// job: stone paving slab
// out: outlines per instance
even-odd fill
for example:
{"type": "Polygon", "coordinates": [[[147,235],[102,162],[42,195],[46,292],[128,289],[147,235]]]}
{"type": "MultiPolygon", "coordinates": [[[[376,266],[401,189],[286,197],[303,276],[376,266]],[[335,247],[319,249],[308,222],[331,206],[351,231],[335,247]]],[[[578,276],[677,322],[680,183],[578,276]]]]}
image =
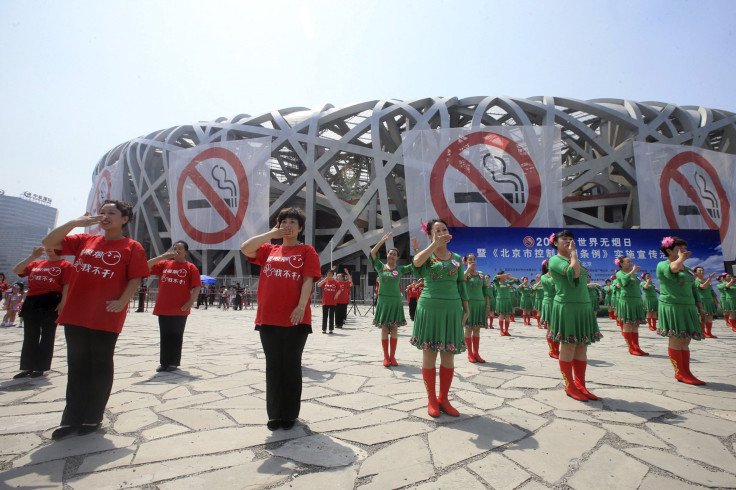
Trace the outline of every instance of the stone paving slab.
{"type": "Polygon", "coordinates": [[[629,355],[613,321],[598,319],[605,338],[589,348],[588,387],[602,399],[584,404],[565,396],[557,361],[549,358],[543,330],[513,324],[511,338],[498,336],[497,330],[484,331],[480,350],[488,363],[471,365],[464,356],[457,356],[450,399],[462,416],[429,418],[421,370],[421,352],[408,344],[411,326],[399,330],[398,367],[383,368],[379,332],[370,325],[371,317],[350,315],[345,329],[333,335],[311,335],[305,349],[303,402],[300,420],[292,430],[269,431],[265,426],[265,361],[257,334],[252,328],[254,311],[194,310],[188,322],[181,371],[158,373],[158,330],[156,318],[149,314],[130,314],[117,346],[115,383],[100,432],[55,443],[49,439],[64,406],[66,364],[64,335],[57,335],[54,368],[44,378],[15,380],[22,330],[4,329],[0,342],[0,420],[0,486],[101,489],[128,486],[147,490],[193,488],[493,488],[534,490],[544,488],[604,488],[616,480],[618,488],[668,488],[736,487],[736,336],[715,321],[721,338],[693,343],[693,371],[709,383],[703,387],[676,383],[666,352],[666,340],[642,330],[642,345],[653,354],[645,359],[629,355]]]}

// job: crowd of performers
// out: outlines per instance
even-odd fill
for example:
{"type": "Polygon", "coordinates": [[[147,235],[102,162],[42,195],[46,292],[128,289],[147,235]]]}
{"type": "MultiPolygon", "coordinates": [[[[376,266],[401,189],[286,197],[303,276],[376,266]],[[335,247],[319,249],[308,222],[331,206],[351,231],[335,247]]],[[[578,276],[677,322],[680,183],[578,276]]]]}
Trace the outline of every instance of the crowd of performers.
{"type": "MultiPolygon", "coordinates": [[[[385,263],[381,261],[379,252],[392,233],[386,234],[371,251],[371,261],[378,274],[379,289],[373,325],[380,328],[385,367],[396,366],[397,329],[406,324],[399,286],[400,277],[411,274],[417,279],[406,289],[413,326],[410,343],[422,351],[422,373],[428,396],[428,414],[436,418],[442,412],[456,417],[459,413],[449,402],[448,393],[453,379],[455,355],[466,351],[469,363],[486,363],[480,353],[480,336],[482,329],[492,329],[496,317],[500,336],[511,336],[509,328],[518,310],[526,326],[536,320],[538,329],[546,329],[550,356],[558,360],[567,395],[582,402],[598,398],[586,388],[587,347],[602,339],[597,320],[597,313],[602,300],[608,308],[610,318],[617,322],[630,355],[647,356],[639,344],[639,325],[647,323],[649,329],[668,339],[668,352],[677,381],[689,384],[705,384],[690,372],[690,341],[717,337],[712,334],[713,315],[719,309],[718,298],[711,284],[716,274],[706,275],[702,267],[689,268],[683,263],[691,255],[685,241],[675,236],[664,237],[659,248],[666,258],[657,265],[656,276],[661,289],[655,287],[650,273],[644,272],[627,255],[615,259],[616,272],[602,284],[592,282],[587,269],[579,262],[573,232],[565,230],[552,234],[548,243],[557,253],[542,263],[540,272],[531,282],[528,277],[515,278],[501,270],[492,276],[477,270],[477,258],[472,252],[462,256],[447,248],[452,238],[444,221],[433,218],[424,227],[430,244],[421,251],[417,239],[412,240],[413,257],[410,265],[398,266],[398,249],[388,249],[385,263]],[[438,353],[439,361],[439,392],[436,387],[438,353]]],[[[736,331],[736,279],[725,272],[719,278],[720,303],[727,325],[736,331]]]]}
{"type": "MultiPolygon", "coordinates": [[[[378,275],[378,290],[373,326],[380,328],[384,367],[397,366],[398,328],[406,325],[400,279],[408,274],[416,278],[407,289],[413,330],[409,342],[422,352],[422,374],[428,396],[428,414],[459,416],[448,395],[454,377],[455,355],[466,352],[469,363],[486,363],[480,352],[481,334],[497,317],[500,336],[509,336],[517,305],[526,326],[536,319],[538,328],[545,329],[550,355],[558,360],[567,395],[581,401],[598,399],[585,386],[588,346],[602,338],[595,315],[603,297],[633,356],[647,356],[639,345],[639,325],[645,322],[668,341],[668,351],[678,382],[704,384],[690,372],[690,341],[712,337],[712,318],[719,305],[711,284],[716,274],[683,265],[690,253],[684,240],[671,236],[663,238],[660,249],[666,258],[655,269],[660,289],[655,289],[651,277],[625,256],[616,259],[617,272],[602,285],[591,282],[587,269],[579,261],[572,231],[565,230],[552,234],[549,241],[556,254],[542,263],[540,272],[531,282],[528,277],[515,278],[502,270],[492,276],[477,270],[477,257],[471,253],[462,255],[448,248],[452,238],[443,219],[433,219],[423,226],[429,245],[420,250],[418,239],[413,239],[411,264],[398,266],[399,250],[388,249],[384,263],[379,253],[392,234],[387,232],[370,251],[370,260],[378,275]],[[439,391],[436,385],[439,358],[439,391]]],[[[10,291],[1,275],[7,306],[25,319],[19,378],[40,376],[50,368],[57,323],[64,326],[67,349],[67,377],[66,404],[59,427],[51,434],[53,439],[94,432],[100,425],[113,383],[115,345],[123,327],[129,303],[145,276],[159,276],[159,290],[153,314],[159,317],[160,364],[156,371],[174,371],[180,366],[183,334],[188,316],[203,288],[197,268],[187,260],[188,246],[184,241],[175,242],[171,250],[147,261],[142,245],[127,236],[126,227],[133,218],[132,206],[122,201],[104,201],[97,216],[87,214],[53,229],[13,271],[21,277],[28,277],[28,291],[21,308],[17,284],[10,291]],[[105,233],[68,235],[76,227],[99,226],[105,233]],[[61,255],[75,256],[73,265],[63,260],[61,255]]],[[[245,240],[240,249],[250,262],[260,266],[255,328],[259,333],[266,360],[266,402],[269,430],[292,429],[299,414],[302,388],[302,352],[311,329],[311,297],[315,285],[322,289],[322,332],[329,334],[343,326],[353,283],[349,270],[336,274],[334,266],[323,279],[319,259],[314,248],[299,241],[307,220],[301,208],[282,209],[272,230],[245,240]]],[[[730,274],[719,276],[720,304],[729,326],[736,332],[736,283],[730,274]]]]}

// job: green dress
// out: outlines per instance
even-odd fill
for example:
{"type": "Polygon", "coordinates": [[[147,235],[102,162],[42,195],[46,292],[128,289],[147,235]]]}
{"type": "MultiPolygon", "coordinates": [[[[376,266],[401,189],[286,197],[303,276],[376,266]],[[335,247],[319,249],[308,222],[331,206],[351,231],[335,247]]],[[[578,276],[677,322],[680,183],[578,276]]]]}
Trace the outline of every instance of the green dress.
{"type": "Polygon", "coordinates": [[[512,315],[514,312],[515,299],[516,295],[514,288],[511,286],[520,282],[516,280],[508,280],[502,284],[499,280],[494,278],[494,282],[496,294],[496,310],[499,315],[512,315]]]}
{"type": "Polygon", "coordinates": [[[575,271],[570,265],[569,259],[558,255],[549,258],[549,270],[555,284],[556,292],[549,321],[549,335],[552,340],[566,344],[588,345],[602,338],[591,304],[587,288],[588,270],[582,267],[578,278],[574,278],[575,271]]]}
{"type": "Polygon", "coordinates": [[[465,286],[468,298],[469,314],[466,324],[467,328],[479,328],[481,327],[488,328],[486,309],[487,285],[482,272],[476,272],[475,274],[469,275],[466,274],[465,281],[465,286]]]}
{"type": "Polygon", "coordinates": [[[605,289],[604,304],[607,306],[612,306],[612,297],[613,289],[611,284],[608,285],[604,287],[604,291],[605,289]]]}
{"type": "Polygon", "coordinates": [[[529,286],[522,286],[524,285],[518,287],[518,292],[520,296],[519,305],[521,310],[531,310],[533,305],[531,294],[533,289],[529,286]]]}
{"type": "Polygon", "coordinates": [[[410,343],[419,349],[456,354],[464,352],[467,348],[464,338],[464,330],[462,324],[463,311],[462,300],[468,300],[467,296],[460,255],[453,253],[450,259],[443,261],[433,255],[420,267],[413,267],[413,273],[415,277],[424,279],[424,288],[418,301],[412,335],[410,343]]]}
{"type": "Polygon", "coordinates": [[[542,304],[544,300],[545,295],[543,287],[541,285],[541,279],[537,282],[534,288],[534,308],[537,312],[538,315],[540,315],[542,308],[542,304]]]}
{"type": "Polygon", "coordinates": [[[489,307],[492,315],[496,310],[496,298],[495,285],[492,283],[486,283],[486,288],[484,293],[489,300],[489,307]]]}
{"type": "Polygon", "coordinates": [[[703,306],[704,311],[709,315],[714,315],[717,311],[715,300],[713,288],[709,285],[704,288],[700,288],[703,283],[700,279],[696,279],[695,284],[699,298],[699,299],[703,306]]]}
{"type": "Polygon", "coordinates": [[[616,312],[619,320],[625,323],[636,325],[646,322],[646,315],[641,295],[640,283],[637,278],[629,273],[620,270],[616,272],[616,278],[621,286],[616,312]]]}
{"type": "Polygon", "coordinates": [[[650,284],[650,286],[646,287],[646,282],[642,283],[643,298],[645,310],[648,312],[658,312],[658,305],[657,292],[654,284],[650,284]]]}
{"type": "Polygon", "coordinates": [[[378,253],[376,257],[373,261],[373,266],[378,274],[378,280],[379,286],[373,322],[373,326],[380,327],[395,328],[406,324],[403,305],[403,300],[399,285],[401,276],[412,272],[412,265],[397,266],[393,271],[385,264],[381,262],[378,253]]]}
{"type": "Polygon", "coordinates": [[[617,276],[612,282],[611,286],[612,290],[611,301],[611,305],[617,312],[618,308],[618,304],[621,290],[619,286],[618,288],[619,282],[617,276]]]}
{"type": "Polygon", "coordinates": [[[540,316],[540,324],[548,328],[552,313],[552,309],[554,302],[554,298],[556,294],[555,281],[550,275],[544,274],[540,280],[542,285],[541,290],[543,290],[543,301],[540,316]]]}
{"type": "Polygon", "coordinates": [[[734,310],[734,293],[736,293],[736,286],[727,287],[727,283],[722,281],[717,287],[720,293],[720,302],[722,311],[726,312],[730,312],[734,310]]]}
{"type": "Polygon", "coordinates": [[[658,314],[659,322],[658,334],[667,337],[677,337],[683,339],[691,338],[699,341],[704,338],[700,324],[699,314],[695,304],[694,277],[691,269],[686,267],[684,271],[673,273],[670,269],[670,262],[666,260],[660,262],[657,266],[656,273],[660,286],[660,293],[658,314]]]}
{"type": "Polygon", "coordinates": [[[599,300],[600,296],[600,290],[598,286],[592,285],[588,285],[588,292],[592,307],[594,312],[597,312],[600,306],[599,300]]]}

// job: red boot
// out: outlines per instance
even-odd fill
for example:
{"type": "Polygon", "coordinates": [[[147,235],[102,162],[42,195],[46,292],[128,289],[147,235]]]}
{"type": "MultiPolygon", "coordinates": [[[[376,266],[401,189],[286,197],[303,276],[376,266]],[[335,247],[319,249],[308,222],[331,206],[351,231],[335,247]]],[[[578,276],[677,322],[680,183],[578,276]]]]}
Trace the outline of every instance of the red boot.
{"type": "Polygon", "coordinates": [[[633,342],[633,332],[622,332],[622,334],[624,338],[628,348],[630,354],[633,355],[642,355],[638,353],[634,347],[633,342]]]}
{"type": "Polygon", "coordinates": [[[651,331],[655,331],[656,329],[655,325],[654,324],[654,318],[650,318],[652,317],[648,318],[647,317],[647,322],[649,330],[651,331]]]}
{"type": "Polygon", "coordinates": [[[451,405],[448,399],[448,395],[454,374],[454,368],[446,368],[440,364],[440,371],[439,375],[440,381],[440,385],[439,396],[436,398],[439,405],[439,409],[449,415],[455,417],[459,416],[459,412],[451,405]]]}
{"type": "Polygon", "coordinates": [[[572,368],[572,362],[569,362],[560,360],[559,363],[560,369],[562,373],[565,384],[565,391],[568,396],[580,401],[587,402],[588,398],[575,386],[572,368]]]}
{"type": "Polygon", "coordinates": [[[718,338],[718,337],[712,334],[712,322],[706,322],[705,325],[705,336],[708,338],[718,338]]]}
{"type": "Polygon", "coordinates": [[[495,327],[493,325],[494,317],[495,316],[491,315],[489,317],[489,327],[490,329],[494,329],[495,327]]]}
{"type": "Polygon", "coordinates": [[[643,351],[639,345],[639,333],[637,332],[632,332],[632,335],[635,351],[636,349],[637,355],[643,356],[647,356],[650,354],[648,353],[643,351]]]}
{"type": "Polygon", "coordinates": [[[384,358],[383,363],[384,367],[386,367],[390,366],[390,358],[388,349],[389,341],[388,339],[381,339],[382,346],[384,354],[384,358]]]}
{"type": "Polygon", "coordinates": [[[465,337],[465,342],[467,346],[467,350],[468,362],[473,363],[477,362],[473,353],[473,344],[472,337],[465,337]]]}
{"type": "Polygon", "coordinates": [[[555,342],[554,342],[549,339],[547,339],[548,346],[549,350],[549,356],[552,358],[559,359],[559,354],[556,353],[555,348],[555,342]]]}
{"type": "Polygon", "coordinates": [[[394,337],[390,338],[390,353],[389,357],[390,363],[393,366],[398,366],[398,364],[395,358],[395,354],[397,345],[398,338],[392,338],[394,337]]]}
{"type": "Polygon", "coordinates": [[[428,396],[428,414],[433,417],[439,417],[440,411],[436,393],[436,368],[429,368],[431,369],[422,368],[422,372],[425,386],[428,396]]]}
{"type": "Polygon", "coordinates": [[[473,348],[473,353],[475,360],[479,363],[483,363],[487,362],[478,354],[480,337],[475,336],[472,338],[473,348]]]}
{"type": "Polygon", "coordinates": [[[682,369],[683,362],[681,353],[684,351],[679,350],[675,350],[671,348],[668,348],[668,353],[671,362],[673,366],[675,375],[675,379],[681,382],[684,382],[684,372],[682,369]]]}
{"type": "Polygon", "coordinates": [[[509,329],[510,322],[511,321],[507,320],[505,322],[505,330],[504,335],[506,336],[510,336],[509,329]]]}
{"type": "Polygon", "coordinates": [[[554,357],[557,359],[559,359],[560,352],[559,345],[560,347],[560,342],[553,342],[554,353],[554,357]]]}
{"type": "Polygon", "coordinates": [[[690,350],[681,350],[682,368],[684,375],[682,381],[688,384],[697,385],[705,385],[706,383],[698,379],[691,373],[690,368],[690,350]]]}
{"type": "Polygon", "coordinates": [[[655,317],[653,318],[652,319],[652,324],[654,328],[653,330],[656,331],[657,329],[657,320],[659,320],[655,317]]]}
{"type": "Polygon", "coordinates": [[[594,395],[587,390],[585,386],[585,374],[587,366],[587,361],[584,361],[573,359],[572,363],[573,367],[574,375],[574,383],[577,389],[590,400],[596,400],[599,398],[594,395]]]}

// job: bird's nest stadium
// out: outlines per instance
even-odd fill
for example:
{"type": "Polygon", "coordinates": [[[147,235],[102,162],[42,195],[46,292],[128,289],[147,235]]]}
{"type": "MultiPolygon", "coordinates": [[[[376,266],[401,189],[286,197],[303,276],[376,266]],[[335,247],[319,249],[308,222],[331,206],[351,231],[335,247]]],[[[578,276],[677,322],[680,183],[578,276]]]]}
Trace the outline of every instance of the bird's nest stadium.
{"type": "MultiPolygon", "coordinates": [[[[580,100],[549,96],[525,98],[482,96],[467,98],[435,97],[409,101],[375,100],[342,107],[325,106],[317,110],[299,107],[277,110],[257,116],[240,114],[232,118],[171,127],[122,143],[104,155],[94,169],[93,180],[107,165],[122,164],[124,180],[122,187],[123,199],[135,205],[136,218],[130,230],[131,236],[142,243],[150,257],[161,253],[171,246],[168,179],[169,152],[216,142],[271,137],[269,216],[272,224],[279,210],[290,205],[304,208],[308,218],[304,241],[315,246],[323,265],[332,261],[365,272],[370,249],[390,229],[401,257],[409,257],[409,226],[405,175],[402,151],[402,134],[409,130],[457,128],[475,129],[504,126],[556,126],[561,132],[562,195],[565,226],[601,228],[631,228],[640,225],[633,143],[637,141],[689,146],[732,154],[736,152],[736,114],[703,107],[612,99],[580,100]]],[[[249,266],[239,250],[193,251],[192,258],[204,273],[215,276],[249,276],[249,266]]]]}

